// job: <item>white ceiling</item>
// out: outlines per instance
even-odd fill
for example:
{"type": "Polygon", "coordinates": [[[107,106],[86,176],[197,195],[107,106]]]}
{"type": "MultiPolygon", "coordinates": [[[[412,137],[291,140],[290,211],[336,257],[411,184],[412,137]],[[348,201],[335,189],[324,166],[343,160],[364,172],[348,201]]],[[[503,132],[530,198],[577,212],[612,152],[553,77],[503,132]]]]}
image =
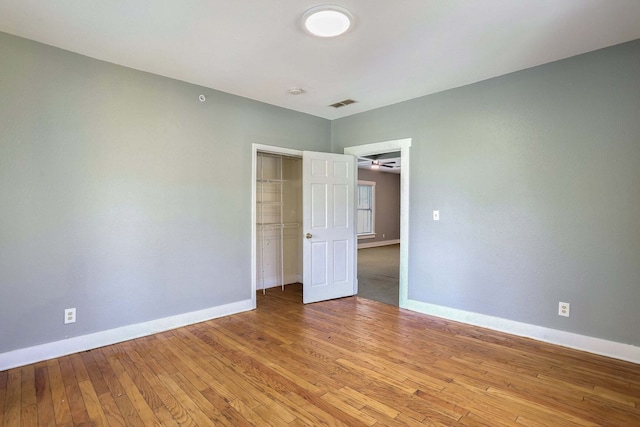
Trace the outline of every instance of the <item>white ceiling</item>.
{"type": "Polygon", "coordinates": [[[189,82],[329,119],[342,117],[628,41],[640,38],[640,0],[329,0],[348,9],[355,17],[355,27],[345,35],[332,39],[313,38],[302,30],[299,19],[305,10],[322,2],[309,0],[0,0],[0,30],[110,62],[189,82]],[[327,106],[347,98],[358,100],[356,104],[336,109],[327,106]],[[301,87],[307,92],[296,97],[287,93],[291,87],[301,87]]]}

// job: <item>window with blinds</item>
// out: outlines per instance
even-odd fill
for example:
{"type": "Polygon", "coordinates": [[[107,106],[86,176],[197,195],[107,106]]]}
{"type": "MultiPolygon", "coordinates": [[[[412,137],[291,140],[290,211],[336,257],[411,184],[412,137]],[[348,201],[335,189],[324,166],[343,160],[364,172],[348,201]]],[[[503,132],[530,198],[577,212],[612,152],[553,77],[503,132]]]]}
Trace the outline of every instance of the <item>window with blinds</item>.
{"type": "Polygon", "coordinates": [[[375,235],[375,182],[365,181],[358,181],[357,192],[357,232],[358,236],[375,235]]]}

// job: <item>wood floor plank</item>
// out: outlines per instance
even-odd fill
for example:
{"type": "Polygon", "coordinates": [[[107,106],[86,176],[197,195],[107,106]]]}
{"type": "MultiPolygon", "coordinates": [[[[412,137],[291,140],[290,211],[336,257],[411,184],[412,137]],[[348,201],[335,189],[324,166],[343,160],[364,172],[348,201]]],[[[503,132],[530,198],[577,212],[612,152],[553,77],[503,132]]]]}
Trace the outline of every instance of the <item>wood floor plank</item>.
{"type": "Polygon", "coordinates": [[[451,419],[458,420],[469,413],[469,410],[463,407],[442,398],[442,396],[438,394],[432,394],[418,389],[414,395],[424,400],[436,411],[451,419]]]}
{"type": "MultiPolygon", "coordinates": [[[[448,410],[444,405],[440,405],[416,395],[413,395],[410,399],[407,405],[407,408],[412,410],[415,414],[419,414],[423,422],[426,420],[433,422],[438,422],[447,425],[455,424],[463,415],[453,411],[448,410]]],[[[407,412],[402,413],[406,413],[411,417],[411,413],[407,412]]],[[[414,416],[413,418],[417,420],[420,419],[414,416]]]]}
{"type": "Polygon", "coordinates": [[[439,421],[427,418],[425,418],[421,421],[418,421],[413,417],[405,413],[401,413],[395,419],[400,422],[404,425],[414,427],[422,426],[433,427],[446,427],[451,426],[451,423],[443,423],[439,421]]]}
{"type": "MultiPolygon", "coordinates": [[[[111,413],[118,421],[121,417],[126,426],[133,426],[137,427],[144,426],[144,423],[137,412],[126,393],[119,380],[117,375],[113,370],[108,360],[109,351],[109,347],[104,347],[100,349],[96,349],[91,352],[96,363],[109,390],[110,395],[117,408],[117,412],[113,408],[105,409],[105,414],[109,418],[111,413]]],[[[110,402],[108,395],[103,398],[110,402]]]]}
{"type": "Polygon", "coordinates": [[[374,425],[377,421],[376,419],[366,414],[359,410],[362,406],[359,408],[349,405],[348,400],[349,399],[345,399],[337,393],[327,392],[322,397],[322,399],[328,402],[333,406],[339,410],[345,413],[350,415],[354,418],[358,420],[363,424],[369,426],[374,425]]]}
{"type": "Polygon", "coordinates": [[[515,422],[518,415],[514,408],[504,404],[503,400],[499,399],[483,390],[461,383],[453,382],[437,394],[446,401],[470,408],[470,414],[465,415],[463,418],[471,418],[475,420],[482,419],[504,422],[515,422]],[[471,412],[475,416],[470,416],[471,412]]]}
{"type": "Polygon", "coordinates": [[[550,408],[545,405],[511,393],[509,391],[496,389],[492,387],[487,391],[502,399],[517,408],[516,410],[519,414],[519,418],[522,417],[529,419],[536,419],[541,420],[546,424],[551,425],[559,419],[564,420],[567,424],[571,423],[579,425],[594,427],[601,424],[571,414],[568,410],[559,411],[553,408],[550,408]]]}
{"type": "Polygon", "coordinates": [[[265,404],[257,406],[254,410],[261,418],[271,420],[271,423],[278,425],[285,425],[290,423],[296,420],[296,418],[290,411],[286,410],[281,406],[273,403],[269,404],[265,404]]]}
{"type": "Polygon", "coordinates": [[[110,392],[105,392],[98,397],[109,426],[118,427],[126,427],[127,425],[119,409],[115,400],[110,392]]]}
{"type": "Polygon", "coordinates": [[[35,372],[34,365],[28,365],[21,368],[21,403],[23,407],[25,406],[36,405],[37,402],[35,384],[35,372]]]}
{"type": "Polygon", "coordinates": [[[56,426],[71,426],[73,422],[72,423],[71,413],[59,364],[57,359],[48,360],[47,362],[48,373],[55,418],[56,426]]]}
{"type": "Polygon", "coordinates": [[[126,370],[118,358],[110,358],[109,362],[117,376],[125,392],[136,412],[139,416],[145,426],[153,426],[160,425],[151,407],[147,403],[144,397],[138,389],[133,381],[129,376],[126,370]]]}
{"type": "Polygon", "coordinates": [[[7,385],[6,380],[8,371],[2,371],[0,374],[0,426],[4,426],[5,408],[5,398],[7,394],[7,385]],[[4,378],[3,376],[4,373],[4,378]]]}
{"type": "Polygon", "coordinates": [[[182,345],[183,341],[177,341],[174,339],[173,343],[179,343],[180,348],[170,348],[175,355],[174,362],[179,370],[175,375],[180,374],[187,378],[192,385],[201,391],[212,389],[218,394],[222,396],[228,401],[232,401],[238,398],[242,399],[249,407],[254,408],[265,402],[266,398],[262,395],[258,396],[248,392],[252,387],[243,376],[237,373],[234,369],[230,367],[231,362],[227,360],[216,351],[215,357],[201,358],[196,354],[199,349],[201,343],[194,341],[191,342],[192,345],[182,345]],[[182,360],[186,357],[183,352],[191,354],[190,360],[195,363],[186,362],[182,360]],[[215,372],[215,376],[211,375],[209,371],[215,372]]]}
{"type": "Polygon", "coordinates": [[[78,382],[86,381],[90,380],[86,367],[85,367],[83,359],[81,355],[83,353],[76,353],[69,356],[68,357],[72,365],[74,370],[74,374],[78,382]]]}
{"type": "Polygon", "coordinates": [[[165,406],[161,406],[154,409],[154,411],[158,423],[163,426],[170,427],[178,427],[182,425],[186,427],[195,427],[198,425],[190,419],[184,424],[180,424],[174,419],[172,414],[168,410],[165,406]]]}
{"type": "MultiPolygon", "coordinates": [[[[194,385],[196,389],[204,394],[204,392],[210,390],[218,396],[221,396],[226,402],[230,402],[236,399],[234,391],[227,386],[223,380],[217,376],[214,376],[206,369],[208,362],[206,358],[202,358],[190,348],[183,349],[190,352],[196,370],[194,371],[184,368],[179,372],[174,366],[167,370],[167,366],[154,358],[159,354],[142,354],[144,360],[150,367],[154,371],[155,375],[159,375],[163,374],[171,376],[179,373],[189,380],[191,384],[198,384],[203,380],[208,386],[203,389],[194,385]],[[199,381],[192,381],[194,377],[199,381]]],[[[255,402],[254,406],[259,404],[255,402]]]]}
{"type": "Polygon", "coordinates": [[[17,426],[20,425],[21,419],[21,400],[22,373],[20,368],[16,368],[8,371],[8,377],[6,383],[5,404],[3,414],[3,427],[17,426]]]}
{"type": "Polygon", "coordinates": [[[361,375],[369,379],[377,380],[388,385],[389,386],[394,388],[401,392],[411,395],[417,391],[417,389],[411,385],[401,382],[408,378],[403,377],[396,379],[395,377],[382,374],[371,368],[363,365],[360,360],[356,363],[345,359],[340,358],[336,360],[336,362],[348,369],[361,375]]]}
{"type": "Polygon", "coordinates": [[[304,412],[304,417],[298,419],[306,424],[304,425],[341,427],[349,425],[341,420],[331,415],[331,413],[324,410],[314,404],[303,396],[292,392],[291,392],[286,395],[287,400],[304,412]]]}
{"type": "MultiPolygon", "coordinates": [[[[195,405],[188,396],[184,396],[185,392],[177,385],[169,375],[161,373],[158,377],[158,382],[163,384],[161,388],[166,388],[167,392],[162,394],[167,401],[168,405],[156,408],[156,414],[159,408],[165,408],[172,422],[179,425],[185,425],[190,426],[197,425],[197,419],[199,416],[204,419],[204,415],[200,415],[201,411],[194,410],[195,405]],[[182,396],[179,401],[172,396],[175,394],[182,396]],[[193,415],[195,413],[195,420],[193,415]]],[[[169,420],[166,418],[158,417],[163,421],[162,424],[166,424],[169,420]]]]}
{"type": "Polygon", "coordinates": [[[125,426],[131,426],[140,427],[145,425],[137,410],[131,402],[130,398],[125,394],[118,396],[114,398],[116,405],[125,422],[125,426]]]}
{"type": "MultiPolygon", "coordinates": [[[[8,380],[9,370],[4,370],[6,371],[0,371],[0,389],[6,389],[8,380]]],[[[0,406],[3,408],[4,408],[4,406],[0,406]]]]}
{"type": "Polygon", "coordinates": [[[31,426],[35,427],[39,425],[38,423],[37,404],[32,404],[30,405],[23,405],[21,409],[21,426],[31,426]]]}
{"type": "Polygon", "coordinates": [[[270,391],[264,387],[254,378],[247,374],[243,368],[237,365],[227,357],[229,353],[228,349],[219,342],[226,342],[228,346],[235,344],[227,342],[224,336],[220,335],[213,336],[208,334],[198,336],[215,349],[216,355],[208,360],[209,364],[215,367],[220,376],[225,379],[225,383],[230,389],[233,388],[235,394],[240,396],[250,407],[255,408],[259,406],[268,406],[272,403],[270,397],[263,391],[270,391]],[[247,390],[254,391],[256,394],[246,393],[247,390]],[[238,390],[245,390],[239,393],[238,390]]]}
{"type": "Polygon", "coordinates": [[[107,359],[106,351],[109,347],[102,347],[104,348],[92,350],[90,353],[96,364],[96,366],[100,371],[102,378],[106,385],[108,390],[114,398],[114,399],[125,394],[124,389],[120,383],[117,376],[113,370],[107,359]]]}
{"type": "MultiPolygon", "coordinates": [[[[150,368],[144,360],[135,350],[132,346],[127,345],[127,354],[133,363],[154,391],[170,415],[172,419],[181,425],[189,424],[193,423],[192,418],[163,382],[161,381],[159,376],[150,368]]],[[[153,410],[157,412],[158,406],[153,410]]]]}
{"type": "Polygon", "coordinates": [[[158,408],[163,405],[161,400],[152,386],[144,377],[141,372],[132,361],[130,357],[129,347],[127,342],[118,344],[118,348],[122,350],[122,352],[118,358],[119,366],[123,367],[127,373],[129,378],[132,382],[149,407],[154,411],[158,408]]]}
{"type": "Polygon", "coordinates": [[[482,415],[472,412],[470,412],[459,420],[457,424],[464,427],[519,427],[523,424],[518,424],[515,420],[513,421],[508,418],[504,419],[500,418],[496,418],[495,415],[490,416],[482,415]]]}
{"type": "Polygon", "coordinates": [[[614,420],[621,425],[629,422],[627,420],[635,416],[636,420],[640,419],[637,415],[638,410],[622,404],[618,404],[617,402],[606,401],[588,396],[584,400],[584,404],[590,419],[597,421],[599,420],[600,424],[605,424],[610,423],[614,420]]]}
{"type": "Polygon", "coordinates": [[[36,426],[38,422],[37,406],[37,402],[35,384],[35,374],[34,365],[29,365],[21,368],[21,382],[21,425],[36,426]]]}
{"type": "Polygon", "coordinates": [[[253,420],[261,420],[254,425],[268,425],[275,424],[277,425],[275,419],[271,418],[261,418],[255,409],[263,406],[261,405],[252,408],[248,406],[239,398],[227,403],[232,407],[228,409],[221,409],[226,406],[224,402],[221,401],[221,397],[212,390],[204,390],[202,393],[215,408],[221,410],[223,414],[231,426],[238,425],[246,425],[246,423],[253,425],[253,420]]]}
{"type": "Polygon", "coordinates": [[[39,424],[44,425],[50,425],[55,424],[55,415],[49,379],[48,368],[46,364],[41,365],[36,367],[34,376],[36,396],[37,406],[37,419],[39,424]]]}
{"type": "Polygon", "coordinates": [[[163,382],[177,395],[184,396],[180,399],[181,404],[185,405],[189,413],[198,424],[202,425],[207,422],[214,422],[216,425],[229,426],[239,425],[238,426],[248,425],[245,419],[237,413],[231,404],[219,396],[211,389],[199,390],[193,383],[180,373],[176,373],[170,376],[163,376],[163,382]]]}
{"type": "Polygon", "coordinates": [[[108,421],[91,381],[87,380],[79,382],[79,385],[90,419],[92,425],[97,426],[108,426],[108,421]]]}
{"type": "Polygon", "coordinates": [[[80,354],[84,367],[86,368],[87,374],[91,382],[96,395],[100,395],[108,391],[108,386],[104,380],[101,372],[93,356],[91,351],[87,351],[80,354]]]}
{"type": "Polygon", "coordinates": [[[250,425],[259,426],[257,425],[266,426],[270,426],[277,427],[277,424],[275,420],[265,419],[260,416],[256,411],[245,404],[241,400],[237,399],[230,403],[231,406],[238,415],[240,417],[250,425]]]}
{"type": "Polygon", "coordinates": [[[62,377],[72,420],[74,425],[88,425],[90,420],[78,383],[74,366],[70,357],[66,356],[58,359],[59,364],[62,377]]]}
{"type": "Polygon", "coordinates": [[[105,347],[0,372],[0,426],[50,425],[56,427],[100,425],[121,426],[322,426],[489,426],[493,427],[534,426],[640,426],[640,365],[598,356],[404,310],[354,296],[303,306],[300,285],[258,295],[258,310],[216,319],[105,347]]]}
{"type": "Polygon", "coordinates": [[[207,379],[212,379],[211,376],[198,362],[202,362],[194,348],[198,344],[185,340],[181,340],[179,336],[174,335],[167,338],[166,343],[171,345],[164,346],[163,354],[165,359],[175,367],[175,371],[169,375],[181,374],[188,378],[191,383],[199,390],[204,390],[210,387],[207,379]],[[186,345],[180,345],[186,341],[186,345]]]}
{"type": "Polygon", "coordinates": [[[349,387],[343,387],[340,391],[341,394],[361,403],[363,407],[367,406],[380,413],[390,418],[394,418],[399,415],[400,411],[387,405],[384,401],[374,399],[349,387]]]}

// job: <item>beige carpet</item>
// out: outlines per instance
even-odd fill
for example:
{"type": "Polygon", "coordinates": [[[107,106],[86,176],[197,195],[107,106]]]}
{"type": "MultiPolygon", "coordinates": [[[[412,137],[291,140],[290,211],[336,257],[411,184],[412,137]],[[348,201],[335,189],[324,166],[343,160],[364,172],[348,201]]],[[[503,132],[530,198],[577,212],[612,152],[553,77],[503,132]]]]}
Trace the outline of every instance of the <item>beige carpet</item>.
{"type": "Polygon", "coordinates": [[[358,296],[392,305],[398,306],[399,294],[399,244],[372,248],[358,249],[358,296]]]}

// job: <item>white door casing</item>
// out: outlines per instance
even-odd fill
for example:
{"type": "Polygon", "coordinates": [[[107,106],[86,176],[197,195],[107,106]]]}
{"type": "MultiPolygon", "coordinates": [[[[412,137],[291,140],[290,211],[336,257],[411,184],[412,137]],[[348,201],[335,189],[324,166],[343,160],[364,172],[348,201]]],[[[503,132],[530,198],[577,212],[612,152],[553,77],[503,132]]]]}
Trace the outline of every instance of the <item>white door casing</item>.
{"type": "Polygon", "coordinates": [[[303,303],[309,303],[353,295],[357,292],[355,279],[356,273],[355,258],[357,247],[354,200],[356,180],[355,156],[303,151],[303,303]]]}
{"type": "Polygon", "coordinates": [[[399,283],[399,306],[402,308],[408,308],[408,269],[409,247],[409,196],[410,192],[409,188],[410,180],[410,148],[412,144],[412,138],[393,140],[348,147],[344,147],[344,153],[356,156],[365,156],[400,151],[401,153],[401,199],[400,232],[400,260],[399,283]]]}

